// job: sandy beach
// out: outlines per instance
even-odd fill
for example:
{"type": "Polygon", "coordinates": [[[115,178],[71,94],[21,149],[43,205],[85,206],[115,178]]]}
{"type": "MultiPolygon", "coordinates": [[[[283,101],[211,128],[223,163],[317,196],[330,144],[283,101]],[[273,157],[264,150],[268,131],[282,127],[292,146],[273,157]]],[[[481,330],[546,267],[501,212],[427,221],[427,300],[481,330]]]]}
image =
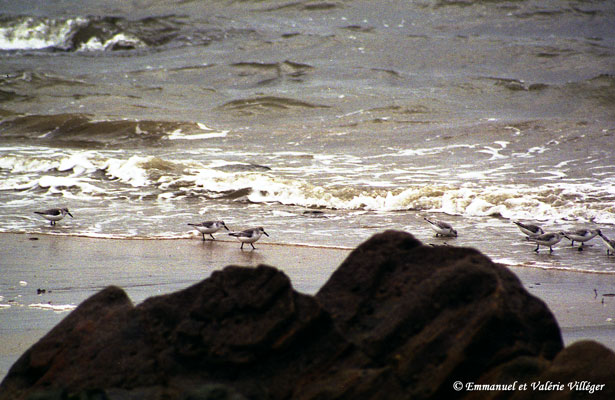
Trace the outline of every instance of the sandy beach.
{"type": "MultiPolygon", "coordinates": [[[[0,280],[0,379],[4,377],[10,367],[25,350],[44,335],[82,301],[108,285],[122,286],[136,305],[149,297],[176,291],[206,278],[214,271],[229,265],[254,266],[264,264],[276,266],[288,275],[297,291],[310,294],[316,293],[352,249],[277,244],[267,238],[256,243],[257,250],[240,250],[238,242],[227,239],[203,242],[200,238],[169,240],[124,240],[46,235],[0,234],[1,269],[0,280]]],[[[558,321],[566,345],[581,339],[593,339],[615,350],[615,274],[582,273],[517,266],[510,266],[528,291],[543,300],[549,307],[558,321]]]]}

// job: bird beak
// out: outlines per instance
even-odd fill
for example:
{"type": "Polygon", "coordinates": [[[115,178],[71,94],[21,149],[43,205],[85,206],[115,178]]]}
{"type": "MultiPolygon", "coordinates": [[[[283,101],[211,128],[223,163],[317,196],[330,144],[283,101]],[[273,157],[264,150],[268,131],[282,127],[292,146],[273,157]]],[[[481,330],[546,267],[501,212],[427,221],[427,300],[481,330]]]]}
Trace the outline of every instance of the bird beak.
{"type": "Polygon", "coordinates": [[[74,218],[70,212],[67,212],[68,215],[72,218],[74,218]]]}
{"type": "Polygon", "coordinates": [[[269,237],[269,236],[264,230],[263,233],[264,234],[269,237]]]}
{"type": "Polygon", "coordinates": [[[225,225],[223,225],[226,230],[230,231],[228,227],[225,225]]]}

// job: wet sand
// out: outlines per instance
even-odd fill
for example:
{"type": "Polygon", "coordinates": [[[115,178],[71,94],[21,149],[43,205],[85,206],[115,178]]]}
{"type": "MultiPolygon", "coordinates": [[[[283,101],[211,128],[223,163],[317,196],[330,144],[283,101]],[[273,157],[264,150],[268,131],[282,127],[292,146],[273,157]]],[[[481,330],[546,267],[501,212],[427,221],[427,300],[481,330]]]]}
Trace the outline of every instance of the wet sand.
{"type": "MultiPolygon", "coordinates": [[[[290,278],[296,291],[311,294],[316,293],[352,249],[275,244],[271,239],[265,237],[256,243],[257,250],[239,249],[240,243],[228,239],[202,242],[201,238],[168,240],[120,240],[46,235],[0,234],[1,271],[0,278],[0,380],[4,377],[10,367],[23,352],[66,316],[73,307],[108,285],[121,286],[136,304],[149,297],[172,292],[189,286],[207,277],[214,271],[229,265],[255,266],[259,264],[268,264],[282,269],[290,278]]],[[[521,280],[529,292],[545,301],[558,320],[566,344],[583,339],[593,339],[615,350],[615,274],[581,273],[525,267],[509,267],[521,280]]]]}

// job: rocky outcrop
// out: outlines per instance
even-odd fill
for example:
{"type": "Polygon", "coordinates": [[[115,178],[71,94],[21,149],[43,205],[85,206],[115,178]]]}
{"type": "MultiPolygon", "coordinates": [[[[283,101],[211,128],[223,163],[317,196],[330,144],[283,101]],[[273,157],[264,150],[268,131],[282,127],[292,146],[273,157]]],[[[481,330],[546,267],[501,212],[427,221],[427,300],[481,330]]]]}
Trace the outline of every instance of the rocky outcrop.
{"type": "MultiPolygon", "coordinates": [[[[210,278],[177,293],[151,298],[134,308],[121,288],[109,287],[87,300],[23,355],[10,370],[2,386],[6,393],[17,395],[33,389],[59,387],[72,393],[95,389],[113,388],[115,394],[124,391],[147,394],[146,398],[178,398],[206,383],[227,384],[249,398],[290,398],[297,383],[297,377],[307,374],[318,376],[322,367],[334,359],[342,362],[349,356],[349,364],[366,362],[352,359],[351,345],[334,329],[327,313],[319,306],[314,298],[294,292],[286,275],[271,267],[262,266],[257,268],[228,267],[213,274],[210,278]]],[[[1,395],[2,400],[14,397],[1,395]]]]}
{"type": "MultiPolygon", "coordinates": [[[[152,298],[134,307],[121,288],[109,287],[85,301],[16,362],[0,386],[0,399],[67,399],[73,397],[81,399],[349,399],[530,398],[537,391],[467,390],[466,384],[515,384],[517,390],[522,383],[588,381],[606,386],[592,393],[592,399],[615,397],[615,353],[594,342],[581,342],[564,349],[556,321],[543,302],[527,293],[513,273],[472,249],[425,246],[408,233],[389,231],[376,235],[353,251],[315,297],[296,292],[285,274],[272,267],[243,268],[231,266],[182,291],[152,298]]],[[[538,392],[543,398],[579,398],[588,391],[570,389],[538,392]]]]}
{"type": "Polygon", "coordinates": [[[390,232],[375,236],[354,251],[335,272],[316,297],[333,318],[340,332],[364,351],[377,363],[391,367],[411,398],[451,398],[455,381],[474,382],[489,369],[518,357],[528,355],[550,360],[562,349],[562,340],[556,321],[542,301],[528,294],[514,275],[506,268],[496,265],[478,251],[465,248],[424,246],[411,236],[400,232],[390,232]]]}

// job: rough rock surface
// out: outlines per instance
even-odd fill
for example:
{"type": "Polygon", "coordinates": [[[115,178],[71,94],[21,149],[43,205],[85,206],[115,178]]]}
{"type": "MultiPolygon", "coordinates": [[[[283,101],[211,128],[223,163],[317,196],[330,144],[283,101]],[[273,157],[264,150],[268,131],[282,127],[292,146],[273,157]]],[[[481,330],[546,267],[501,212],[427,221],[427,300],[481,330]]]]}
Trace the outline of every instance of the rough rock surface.
{"type": "Polygon", "coordinates": [[[375,236],[354,251],[335,272],[316,297],[331,315],[342,334],[362,349],[378,364],[391,366],[412,398],[446,398],[452,395],[454,381],[475,382],[481,374],[493,367],[523,355],[552,359],[562,349],[562,339],[555,319],[542,301],[528,294],[514,275],[504,267],[494,265],[487,257],[472,249],[443,246],[436,249],[422,244],[411,236],[396,232],[375,236]]]}
{"type": "Polygon", "coordinates": [[[149,299],[135,307],[120,288],[110,287],[89,298],[30,349],[13,366],[0,386],[0,400],[17,399],[292,399],[439,399],[443,398],[520,399],[530,398],[569,399],[589,397],[587,390],[546,391],[454,391],[455,381],[490,384],[588,381],[606,386],[590,395],[592,399],[615,398],[615,353],[594,342],[579,342],[564,349],[556,321],[543,302],[527,293],[513,273],[472,249],[425,246],[408,233],[389,231],[376,235],[354,250],[315,297],[296,293],[286,275],[272,267],[246,268],[231,266],[182,291],[149,299]]]}

